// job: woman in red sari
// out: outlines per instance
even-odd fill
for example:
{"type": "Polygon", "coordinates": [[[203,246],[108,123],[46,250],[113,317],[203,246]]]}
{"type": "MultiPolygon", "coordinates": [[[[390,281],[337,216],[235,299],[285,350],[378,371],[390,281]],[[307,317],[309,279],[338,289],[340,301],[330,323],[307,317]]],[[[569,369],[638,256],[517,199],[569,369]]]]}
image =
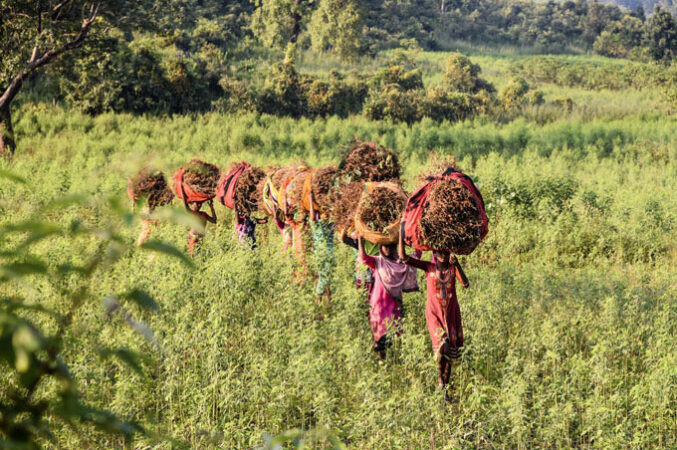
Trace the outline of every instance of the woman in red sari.
{"type": "Polygon", "coordinates": [[[439,371],[439,382],[445,393],[445,397],[449,400],[447,390],[452,368],[452,361],[459,358],[464,339],[460,309],[457,299],[455,283],[457,279],[465,289],[469,287],[469,282],[455,256],[447,250],[433,250],[433,261],[429,262],[414,258],[406,255],[403,237],[405,224],[402,223],[398,247],[400,259],[405,263],[411,266],[424,271],[426,275],[427,293],[426,316],[427,325],[439,371]]]}

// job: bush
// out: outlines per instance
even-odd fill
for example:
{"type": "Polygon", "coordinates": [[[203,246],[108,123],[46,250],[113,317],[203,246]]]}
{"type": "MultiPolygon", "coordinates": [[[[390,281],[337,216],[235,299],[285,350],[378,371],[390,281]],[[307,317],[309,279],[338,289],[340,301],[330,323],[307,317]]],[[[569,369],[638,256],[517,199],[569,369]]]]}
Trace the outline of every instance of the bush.
{"type": "Polygon", "coordinates": [[[381,69],[369,80],[368,84],[370,89],[377,90],[395,86],[399,89],[406,91],[419,89],[423,89],[423,82],[421,73],[418,69],[406,70],[402,65],[391,65],[381,69]]]}
{"type": "Polygon", "coordinates": [[[502,108],[506,111],[511,112],[515,112],[528,105],[536,105],[544,103],[543,94],[540,90],[531,90],[529,84],[522,78],[515,78],[501,88],[498,94],[498,99],[502,108]]]}
{"type": "Polygon", "coordinates": [[[371,92],[364,106],[364,113],[366,117],[372,120],[390,120],[394,122],[401,122],[412,123],[420,120],[421,116],[419,107],[422,99],[422,90],[405,90],[401,89],[396,85],[385,86],[383,91],[371,92]]]}
{"type": "Polygon", "coordinates": [[[490,93],[495,92],[494,86],[479,77],[481,70],[480,66],[471,62],[469,58],[459,53],[454,53],[446,61],[443,85],[447,90],[468,93],[477,93],[483,90],[490,93]]]}
{"type": "Polygon", "coordinates": [[[430,118],[437,121],[447,120],[453,122],[467,119],[479,112],[485,112],[488,106],[486,102],[487,98],[482,96],[459,92],[449,92],[439,89],[429,90],[421,105],[421,116],[430,118]]]}
{"type": "Polygon", "coordinates": [[[309,115],[314,116],[322,116],[335,115],[344,117],[361,111],[368,92],[366,85],[360,77],[354,76],[347,80],[337,71],[331,71],[329,75],[329,82],[326,82],[308,77],[305,78],[303,88],[309,115]]]}
{"type": "Polygon", "coordinates": [[[95,37],[83,51],[84,55],[67,61],[61,70],[60,87],[67,101],[88,114],[99,114],[107,111],[144,113],[149,112],[161,113],[166,112],[175,113],[207,109],[213,95],[203,82],[204,72],[197,63],[175,55],[165,59],[157,46],[163,43],[156,41],[135,41],[132,46],[126,42],[121,35],[112,30],[108,35],[95,37]]]}

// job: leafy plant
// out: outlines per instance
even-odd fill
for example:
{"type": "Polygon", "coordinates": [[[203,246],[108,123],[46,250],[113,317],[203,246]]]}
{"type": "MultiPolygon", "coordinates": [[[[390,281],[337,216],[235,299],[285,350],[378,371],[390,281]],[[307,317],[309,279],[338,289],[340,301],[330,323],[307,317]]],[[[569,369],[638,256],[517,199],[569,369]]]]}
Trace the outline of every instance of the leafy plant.
{"type": "MultiPolygon", "coordinates": [[[[83,423],[130,442],[135,435],[147,433],[138,423],[121,419],[107,410],[90,406],[78,387],[78,382],[62,355],[69,342],[67,335],[75,317],[84,305],[102,301],[109,317],[119,316],[152,343],[154,335],[144,323],[136,320],[128,309],[133,303],[142,310],[155,311],[160,307],[146,291],[137,289],[105,296],[91,288],[91,280],[106,271],[111,270],[130,245],[112,226],[104,229],[91,227],[78,218],[66,223],[44,220],[42,216],[58,214],[70,207],[85,205],[84,197],[72,196],[47,202],[31,217],[24,220],[5,222],[0,227],[1,252],[0,257],[0,363],[7,375],[0,400],[0,445],[10,448],[39,448],[49,442],[59,445],[52,431],[55,426],[69,426],[76,430],[83,423]],[[64,252],[71,251],[71,243],[83,239],[93,241],[93,250],[78,257],[79,262],[72,260],[56,261],[39,256],[37,248],[51,241],[60,241],[64,252]],[[47,285],[57,298],[58,307],[44,305],[38,293],[47,285]]],[[[142,357],[130,349],[104,346],[94,349],[78,348],[82,352],[92,351],[104,359],[113,358],[143,376],[142,357]]],[[[113,216],[128,226],[134,224],[134,217],[113,200],[108,200],[113,216]]],[[[173,247],[157,242],[151,242],[141,247],[146,250],[179,255],[173,247]]],[[[1,172],[0,177],[25,184],[25,180],[8,172],[1,172]]]]}

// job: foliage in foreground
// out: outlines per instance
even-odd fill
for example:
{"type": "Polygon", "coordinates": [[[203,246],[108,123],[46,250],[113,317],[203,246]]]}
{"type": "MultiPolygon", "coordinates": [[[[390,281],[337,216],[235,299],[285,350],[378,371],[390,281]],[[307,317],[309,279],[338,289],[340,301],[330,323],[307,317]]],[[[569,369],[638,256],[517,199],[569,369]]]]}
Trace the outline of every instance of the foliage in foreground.
{"type": "MultiPolygon", "coordinates": [[[[106,296],[91,289],[93,280],[112,268],[130,246],[109,221],[133,225],[134,217],[111,200],[108,221],[94,227],[77,218],[65,223],[53,219],[74,207],[87,208],[81,196],[68,196],[34,205],[36,212],[26,219],[4,221],[0,227],[2,247],[0,259],[0,365],[3,369],[0,403],[0,445],[4,448],[39,448],[46,443],[59,444],[54,430],[66,427],[77,435],[81,427],[87,426],[110,435],[119,443],[130,442],[136,434],[147,434],[138,422],[121,420],[103,406],[93,407],[83,397],[79,382],[64,354],[73,350],[99,361],[115,360],[139,375],[144,376],[140,355],[124,346],[115,346],[113,342],[99,342],[94,346],[76,345],[73,341],[73,324],[84,309],[103,303],[109,322],[123,321],[149,341],[151,347],[157,346],[152,331],[129,310],[133,303],[142,310],[158,310],[158,304],[143,290],[132,288],[126,291],[111,290],[106,296]],[[61,255],[43,255],[36,248],[47,243],[61,250],[61,255]],[[51,302],[40,301],[40,286],[47,286],[53,294],[51,302]],[[82,240],[90,248],[76,256],[72,253],[82,240]]],[[[184,256],[171,246],[155,240],[144,245],[143,249],[180,256],[190,264],[184,256]]],[[[27,184],[25,179],[3,170],[0,179],[10,180],[9,188],[17,187],[14,183],[27,184]]]]}

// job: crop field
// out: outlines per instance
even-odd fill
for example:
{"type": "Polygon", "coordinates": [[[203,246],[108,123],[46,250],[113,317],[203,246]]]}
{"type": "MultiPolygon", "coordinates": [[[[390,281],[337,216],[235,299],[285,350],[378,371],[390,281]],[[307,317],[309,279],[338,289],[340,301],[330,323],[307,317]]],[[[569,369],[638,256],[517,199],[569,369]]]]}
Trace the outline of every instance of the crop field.
{"type": "MultiPolygon", "coordinates": [[[[268,435],[301,440],[312,448],[343,444],[352,448],[677,448],[677,121],[663,109],[661,91],[654,87],[602,89],[528,80],[544,92],[546,102],[513,120],[495,121],[480,117],[458,123],[422,121],[410,125],[368,120],[362,116],[296,119],[248,113],[159,116],[112,113],[90,116],[65,107],[25,100],[13,115],[18,147],[13,161],[1,160],[0,169],[26,179],[24,184],[0,177],[0,249],[12,248],[24,239],[10,225],[38,219],[65,227],[77,220],[84,227],[117,230],[127,246],[119,258],[87,280],[87,288],[95,300],[79,306],[67,330],[63,356],[87,403],[143,426],[149,432],[130,443],[135,448],[248,448],[264,446],[268,435]],[[194,156],[224,168],[241,159],[263,167],[303,161],[316,167],[337,161],[352,136],[377,142],[400,152],[405,190],[413,191],[433,154],[455,156],[460,169],[474,178],[486,201],[490,232],[476,252],[460,259],[471,285],[458,291],[467,342],[453,379],[454,399],[448,404],[437,386],[437,370],[425,321],[425,291],[404,295],[403,334],[395,338],[384,362],[374,358],[364,294],[354,289],[354,250],[337,242],[337,265],[331,302],[316,303],[313,276],[299,277],[297,264],[273,224],[257,227],[258,249],[247,250],[233,238],[233,212],[217,205],[218,224],[210,225],[193,265],[132,246],[140,227],[138,215],[125,222],[111,204],[129,211],[126,180],[147,163],[170,173],[194,156]],[[147,327],[146,338],[119,316],[106,314],[106,296],[136,287],[146,290],[159,306],[157,312],[130,305],[128,311],[147,327]],[[131,349],[140,356],[134,364],[101,356],[95,349],[102,346],[131,349]],[[559,96],[574,100],[568,113],[546,103],[559,96]],[[84,199],[49,207],[55,200],[81,193],[84,199]]],[[[51,266],[84,264],[97,249],[96,237],[55,235],[32,244],[31,254],[51,266]]],[[[0,286],[2,298],[21,294],[27,302],[62,312],[70,308],[62,293],[76,282],[29,276],[0,286]]],[[[125,441],[84,423],[51,421],[55,442],[44,441],[45,447],[114,448],[125,441]]],[[[536,65],[541,56],[473,54],[485,77],[499,88],[522,66],[536,65]]],[[[187,227],[178,220],[162,221],[152,236],[185,252],[187,227]]],[[[439,83],[446,54],[419,53],[425,83],[439,83]]],[[[556,56],[567,64],[613,64],[602,57],[556,56]]],[[[298,70],[323,74],[332,67],[307,57],[298,70]]],[[[49,315],[36,311],[29,316],[46,331],[58,326],[49,315]]],[[[17,385],[13,373],[0,373],[0,402],[7,400],[4,387],[17,385]]],[[[46,383],[34,395],[46,399],[55,394],[56,384],[46,383]]]]}

